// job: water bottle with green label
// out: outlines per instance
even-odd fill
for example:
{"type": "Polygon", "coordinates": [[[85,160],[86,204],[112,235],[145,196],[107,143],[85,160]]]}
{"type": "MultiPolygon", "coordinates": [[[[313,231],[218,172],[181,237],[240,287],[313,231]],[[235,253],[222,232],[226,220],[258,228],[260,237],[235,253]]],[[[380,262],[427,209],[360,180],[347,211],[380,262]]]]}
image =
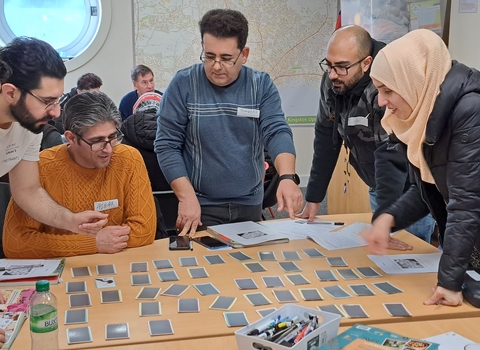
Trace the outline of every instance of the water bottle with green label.
{"type": "Polygon", "coordinates": [[[31,350],[59,350],[58,337],[58,320],[57,299],[50,291],[50,286],[48,280],[41,280],[36,283],[36,292],[30,300],[30,308],[29,312],[30,320],[30,329],[32,345],[31,350]]]}

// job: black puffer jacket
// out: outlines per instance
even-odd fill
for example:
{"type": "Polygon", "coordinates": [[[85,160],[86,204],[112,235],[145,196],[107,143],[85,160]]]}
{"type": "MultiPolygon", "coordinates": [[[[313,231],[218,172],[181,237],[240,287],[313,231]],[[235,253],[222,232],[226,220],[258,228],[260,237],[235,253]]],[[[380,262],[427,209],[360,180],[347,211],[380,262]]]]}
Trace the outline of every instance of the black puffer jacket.
{"type": "MultiPolygon", "coordinates": [[[[442,242],[443,250],[438,273],[438,285],[453,291],[460,291],[474,246],[480,251],[480,72],[454,61],[452,67],[442,85],[426,127],[426,139],[423,149],[426,161],[435,180],[435,185],[425,183],[420,180],[418,169],[413,169],[416,185],[412,186],[401,198],[385,211],[395,216],[396,228],[405,228],[429,208],[437,222],[442,242]]],[[[406,151],[405,144],[393,144],[388,148],[406,151]]]]}
{"type": "Polygon", "coordinates": [[[144,160],[152,186],[152,191],[162,191],[171,190],[171,188],[159,166],[155,152],[153,143],[156,136],[157,122],[156,111],[151,112],[138,112],[128,117],[121,125],[121,130],[124,135],[123,143],[137,148],[141,154],[144,160]]]}
{"type": "MultiPolygon", "coordinates": [[[[336,94],[332,89],[332,84],[326,72],[323,76],[320,89],[320,104],[315,127],[314,154],[306,196],[306,201],[317,203],[323,200],[338,158],[339,153],[343,140],[350,151],[349,161],[364,182],[370,187],[376,188],[375,171],[375,151],[386,142],[387,136],[380,123],[385,111],[384,107],[379,107],[377,101],[377,91],[372,82],[368,72],[356,85],[352,90],[342,95],[336,94]]],[[[403,163],[402,174],[393,179],[389,179],[387,186],[389,190],[382,191],[377,198],[379,209],[384,207],[386,202],[389,205],[403,193],[407,179],[407,161],[403,155],[399,155],[403,163]]],[[[380,51],[386,44],[373,40],[373,47],[372,58],[380,51]]],[[[402,162],[397,160],[398,165],[402,162]]]]}

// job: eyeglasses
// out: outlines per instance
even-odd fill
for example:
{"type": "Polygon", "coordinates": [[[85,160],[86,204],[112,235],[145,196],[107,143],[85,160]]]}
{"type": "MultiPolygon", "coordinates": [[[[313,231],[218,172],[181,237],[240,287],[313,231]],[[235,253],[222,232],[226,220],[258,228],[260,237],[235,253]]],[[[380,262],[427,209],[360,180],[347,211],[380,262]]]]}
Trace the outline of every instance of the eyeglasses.
{"type": "Polygon", "coordinates": [[[45,104],[45,110],[51,110],[55,108],[56,106],[60,104],[60,97],[54,102],[48,102],[44,100],[44,99],[40,97],[28,90],[21,90],[24,91],[31,95],[39,101],[45,104]]]}
{"type": "Polygon", "coordinates": [[[101,151],[105,149],[108,143],[112,148],[114,147],[121,143],[122,140],[124,135],[118,130],[118,134],[117,134],[116,138],[106,141],[102,141],[94,142],[92,143],[87,141],[78,134],[74,134],[79,137],[82,141],[89,145],[92,151],[95,152],[101,151]]]}
{"type": "Polygon", "coordinates": [[[359,64],[369,56],[366,56],[360,60],[347,66],[332,66],[325,58],[320,62],[319,63],[321,69],[325,72],[329,74],[332,70],[333,69],[338,76],[347,76],[348,74],[348,69],[349,69],[359,64]]]}
{"type": "Polygon", "coordinates": [[[204,63],[208,65],[214,66],[217,62],[223,67],[231,68],[235,65],[243,51],[242,49],[235,60],[236,61],[228,60],[216,60],[213,58],[206,56],[205,55],[204,50],[203,50],[200,56],[200,60],[204,63]]]}

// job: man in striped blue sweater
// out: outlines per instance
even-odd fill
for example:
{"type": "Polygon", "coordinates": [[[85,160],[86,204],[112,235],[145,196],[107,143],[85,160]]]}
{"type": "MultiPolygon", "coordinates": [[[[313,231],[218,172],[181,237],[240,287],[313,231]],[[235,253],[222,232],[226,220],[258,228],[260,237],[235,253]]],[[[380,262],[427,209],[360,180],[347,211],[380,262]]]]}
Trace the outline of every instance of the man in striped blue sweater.
{"type": "Polygon", "coordinates": [[[203,49],[200,58],[202,62],[181,70],[173,78],[163,96],[158,113],[155,151],[162,170],[179,200],[177,227],[182,235],[194,235],[197,228],[218,224],[250,220],[260,221],[263,196],[264,148],[271,155],[281,179],[277,190],[278,210],[286,210],[291,218],[302,209],[303,199],[295,172],[295,152],[291,130],[285,119],[279,94],[269,75],[244,66],[250,53],[246,44],[248,33],[248,22],[241,12],[225,9],[218,9],[207,12],[199,22],[203,49]]]}

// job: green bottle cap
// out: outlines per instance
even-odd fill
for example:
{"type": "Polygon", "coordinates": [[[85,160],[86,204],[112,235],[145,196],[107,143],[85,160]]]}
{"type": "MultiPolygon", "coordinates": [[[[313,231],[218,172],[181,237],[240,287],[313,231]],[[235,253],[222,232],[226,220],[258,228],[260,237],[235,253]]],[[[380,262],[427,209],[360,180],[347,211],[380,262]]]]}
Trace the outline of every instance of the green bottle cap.
{"type": "Polygon", "coordinates": [[[42,292],[49,291],[50,288],[49,281],[45,280],[39,280],[38,282],[37,280],[35,287],[36,285],[36,291],[38,292],[42,292]]]}

